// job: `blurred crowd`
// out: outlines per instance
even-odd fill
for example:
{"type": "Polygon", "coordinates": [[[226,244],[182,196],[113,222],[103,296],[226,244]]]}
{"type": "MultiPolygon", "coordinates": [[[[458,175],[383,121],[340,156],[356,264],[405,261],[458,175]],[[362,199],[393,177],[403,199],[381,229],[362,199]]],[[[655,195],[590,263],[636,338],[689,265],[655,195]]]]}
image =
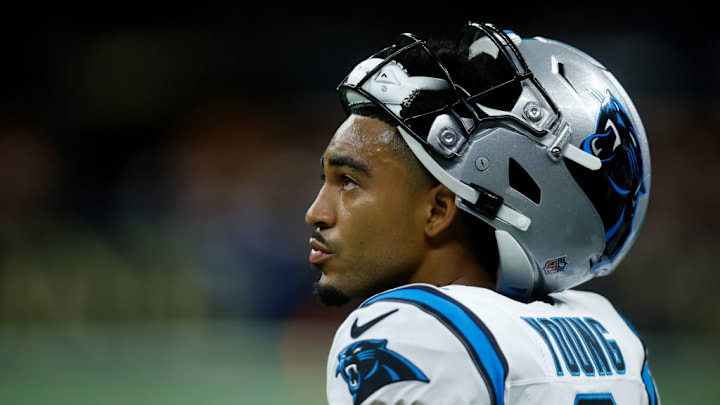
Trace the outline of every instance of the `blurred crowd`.
{"type": "MultiPolygon", "coordinates": [[[[320,185],[319,156],[343,116],[333,89],[354,64],[404,31],[415,30],[420,34],[434,33],[437,27],[416,19],[406,27],[379,20],[372,28],[362,21],[283,20],[272,26],[245,18],[241,24],[225,19],[221,24],[150,23],[108,24],[98,21],[75,25],[48,19],[18,26],[0,40],[4,56],[0,79],[0,323],[137,319],[281,318],[321,316],[323,312],[310,293],[314,275],[307,264],[309,228],[304,223],[304,214],[320,185]]],[[[704,66],[706,73],[719,70],[718,52],[704,52],[698,61],[698,49],[663,31],[615,30],[598,37],[600,31],[542,26],[541,22],[525,20],[512,27],[521,35],[554,35],[587,51],[611,68],[633,97],[650,137],[653,176],[649,214],[634,248],[616,274],[583,287],[605,293],[639,328],[720,333],[720,267],[713,253],[720,242],[720,190],[715,175],[720,172],[717,156],[720,100],[717,83],[707,89],[690,67],[704,66]]],[[[720,37],[708,37],[705,46],[720,51],[720,37]]],[[[457,25],[466,17],[447,22],[457,25]]]]}

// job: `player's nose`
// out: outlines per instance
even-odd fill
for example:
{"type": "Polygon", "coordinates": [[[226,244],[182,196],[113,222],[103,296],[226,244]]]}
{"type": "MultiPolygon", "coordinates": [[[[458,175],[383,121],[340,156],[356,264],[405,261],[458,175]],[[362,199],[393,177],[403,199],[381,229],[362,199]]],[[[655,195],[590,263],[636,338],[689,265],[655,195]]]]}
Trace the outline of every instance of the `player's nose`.
{"type": "Polygon", "coordinates": [[[310,226],[323,229],[333,226],[335,221],[335,211],[333,202],[327,187],[323,186],[316,197],[314,201],[308,209],[305,216],[305,222],[310,226]]]}

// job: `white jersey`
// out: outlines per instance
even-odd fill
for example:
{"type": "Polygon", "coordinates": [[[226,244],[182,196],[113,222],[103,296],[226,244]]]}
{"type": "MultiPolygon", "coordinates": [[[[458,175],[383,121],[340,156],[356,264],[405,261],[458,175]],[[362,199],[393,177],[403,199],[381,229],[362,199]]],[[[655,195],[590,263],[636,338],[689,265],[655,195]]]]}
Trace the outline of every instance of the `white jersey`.
{"type": "Polygon", "coordinates": [[[337,331],[329,355],[327,370],[327,398],[331,405],[495,404],[612,405],[660,404],[654,383],[647,366],[645,349],[639,337],[607,300],[598,294],[571,290],[550,294],[553,303],[538,301],[527,304],[513,300],[489,289],[465,286],[436,287],[424,284],[413,284],[384,292],[367,300],[349,315],[337,331]]]}

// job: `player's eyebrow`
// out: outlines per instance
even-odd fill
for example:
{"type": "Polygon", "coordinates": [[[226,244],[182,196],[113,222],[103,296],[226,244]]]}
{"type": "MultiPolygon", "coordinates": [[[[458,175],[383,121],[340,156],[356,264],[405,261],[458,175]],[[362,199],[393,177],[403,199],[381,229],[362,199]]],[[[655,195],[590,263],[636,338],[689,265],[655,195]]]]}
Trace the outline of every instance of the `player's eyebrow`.
{"type": "MultiPolygon", "coordinates": [[[[366,164],[351,157],[345,156],[332,156],[328,158],[328,164],[331,166],[343,166],[348,167],[355,171],[368,175],[370,174],[370,169],[366,164]]],[[[321,166],[324,167],[324,160],[321,156],[321,166]]]]}

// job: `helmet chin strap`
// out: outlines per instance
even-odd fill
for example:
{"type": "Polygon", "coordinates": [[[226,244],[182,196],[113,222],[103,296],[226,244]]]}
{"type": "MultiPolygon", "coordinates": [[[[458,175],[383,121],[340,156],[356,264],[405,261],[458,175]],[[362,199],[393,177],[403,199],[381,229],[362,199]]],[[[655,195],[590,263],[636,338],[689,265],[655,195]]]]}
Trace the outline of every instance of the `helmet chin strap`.
{"type": "MultiPolygon", "coordinates": [[[[419,142],[402,127],[398,126],[398,131],[423,166],[439,181],[458,196],[460,198],[473,204],[477,203],[480,196],[480,192],[457,179],[446,171],[436,162],[419,142]]],[[[531,225],[531,219],[514,209],[503,203],[497,212],[496,217],[522,231],[526,231],[531,225]]]]}

